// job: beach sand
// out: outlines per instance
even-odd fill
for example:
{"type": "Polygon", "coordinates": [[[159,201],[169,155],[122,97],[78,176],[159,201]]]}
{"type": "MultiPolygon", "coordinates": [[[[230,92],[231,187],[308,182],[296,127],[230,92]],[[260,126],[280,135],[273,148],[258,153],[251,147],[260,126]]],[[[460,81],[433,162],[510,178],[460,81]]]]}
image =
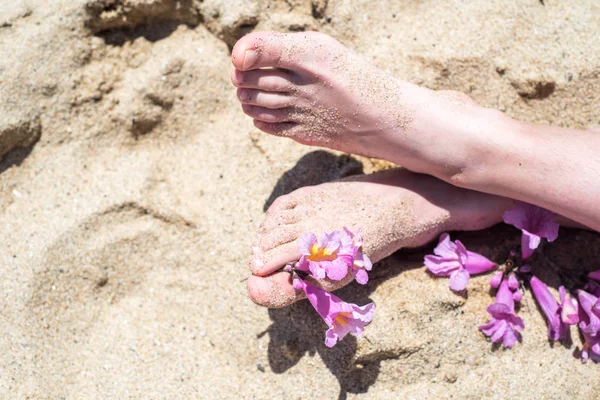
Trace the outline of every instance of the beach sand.
{"type": "MultiPolygon", "coordinates": [[[[600,126],[600,4],[595,0],[417,1],[237,0],[0,0],[0,397],[4,399],[154,399],[459,398],[596,399],[600,397],[600,365],[583,365],[575,356],[582,343],[574,330],[572,346],[548,343],[545,322],[528,292],[518,313],[527,323],[522,340],[511,350],[496,349],[476,328],[489,320],[485,308],[492,302],[487,276],[473,278],[466,299],[449,292],[447,279],[431,279],[421,266],[426,249],[399,252],[377,264],[367,287],[352,284],[340,291],[340,297],[361,304],[374,300],[378,306],[375,319],[361,338],[348,337],[332,350],[323,345],[325,326],[306,301],[281,309],[268,310],[254,305],[246,294],[249,249],[268,202],[299,186],[331,180],[350,173],[370,172],[386,167],[386,163],[311,148],[257,131],[240,109],[230,82],[230,49],[237,39],[252,29],[286,31],[318,30],[330,34],[396,77],[435,89],[462,90],[480,103],[524,120],[576,128],[600,126]],[[309,174],[286,173],[296,167],[309,174]]],[[[600,234],[562,228],[560,237],[534,261],[549,283],[559,285],[556,270],[572,271],[572,275],[599,268],[600,234]]],[[[468,247],[500,262],[520,239],[516,228],[501,226],[482,232],[456,234],[468,247]]]]}

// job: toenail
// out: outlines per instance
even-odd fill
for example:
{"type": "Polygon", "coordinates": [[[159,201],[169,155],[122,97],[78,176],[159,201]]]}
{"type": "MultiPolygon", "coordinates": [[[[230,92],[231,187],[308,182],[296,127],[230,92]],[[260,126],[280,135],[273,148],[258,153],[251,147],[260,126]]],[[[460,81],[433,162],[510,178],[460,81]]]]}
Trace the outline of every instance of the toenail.
{"type": "Polygon", "coordinates": [[[254,267],[257,268],[262,268],[264,266],[264,262],[257,258],[254,258],[253,263],[254,267]]]}
{"type": "Polygon", "coordinates": [[[251,96],[250,95],[249,91],[245,90],[241,90],[243,91],[240,91],[239,97],[241,101],[249,101],[251,96]]]}
{"type": "Polygon", "coordinates": [[[243,69],[248,69],[253,66],[256,62],[258,58],[258,53],[254,50],[246,50],[244,57],[243,64],[243,69]]]}
{"type": "Polygon", "coordinates": [[[260,253],[260,248],[257,246],[252,246],[252,254],[256,254],[260,253]]]}

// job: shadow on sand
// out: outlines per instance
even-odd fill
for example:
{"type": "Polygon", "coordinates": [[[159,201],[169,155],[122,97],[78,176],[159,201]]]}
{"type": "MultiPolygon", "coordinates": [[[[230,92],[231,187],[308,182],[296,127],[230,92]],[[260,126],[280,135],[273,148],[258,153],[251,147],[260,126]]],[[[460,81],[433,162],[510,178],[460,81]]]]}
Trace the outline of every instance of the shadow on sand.
{"type": "Polygon", "coordinates": [[[307,154],[302,157],[293,168],[283,174],[279,179],[269,198],[264,203],[263,211],[266,211],[269,207],[278,197],[289,193],[301,187],[316,185],[353,175],[362,174],[363,170],[361,162],[350,156],[346,155],[337,156],[325,151],[319,150],[307,154]]]}
{"type": "MultiPolygon", "coordinates": [[[[350,334],[330,350],[324,343],[326,325],[307,301],[301,301],[288,307],[268,310],[272,323],[265,333],[269,333],[268,357],[271,370],[275,373],[284,373],[295,365],[306,355],[313,356],[317,353],[329,370],[338,380],[340,387],[339,399],[345,399],[348,393],[366,393],[371,385],[375,383],[379,374],[381,362],[390,358],[387,354],[371,356],[363,360],[357,358],[357,339],[350,334]]],[[[377,264],[367,285],[363,286],[354,282],[336,292],[337,296],[349,302],[363,305],[372,301],[369,297],[382,281],[393,277],[409,269],[420,265],[424,250],[410,253],[396,254],[377,264]]]]}
{"type": "Polygon", "coordinates": [[[1,174],[12,167],[21,165],[33,149],[33,145],[32,147],[22,148],[17,148],[11,151],[2,158],[0,162],[0,174],[1,174]]]}

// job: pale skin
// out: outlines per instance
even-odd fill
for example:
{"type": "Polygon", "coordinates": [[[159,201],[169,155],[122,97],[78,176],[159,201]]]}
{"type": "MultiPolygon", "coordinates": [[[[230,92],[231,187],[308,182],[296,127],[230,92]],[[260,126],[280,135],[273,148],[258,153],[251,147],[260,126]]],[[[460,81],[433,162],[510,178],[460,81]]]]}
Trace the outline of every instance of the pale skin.
{"type": "MultiPolygon", "coordinates": [[[[376,261],[403,247],[416,247],[427,243],[444,231],[482,229],[502,221],[502,212],[510,207],[514,199],[544,207],[571,220],[568,224],[584,226],[600,231],[600,180],[596,178],[600,169],[600,133],[532,124],[515,120],[498,111],[479,106],[466,95],[455,92],[437,92],[398,80],[378,70],[330,37],[312,32],[285,34],[257,32],[240,39],[232,51],[232,80],[245,113],[253,118],[256,127],[267,133],[291,138],[301,143],[389,160],[413,172],[399,169],[356,178],[349,182],[336,182],[300,189],[280,198],[271,206],[261,227],[249,261],[254,275],[247,280],[250,297],[258,304],[270,307],[286,306],[300,298],[292,287],[289,273],[279,271],[284,264],[300,258],[294,241],[305,232],[320,232],[340,229],[343,225],[363,228],[365,244],[372,243],[364,250],[376,261]],[[385,218],[375,216],[371,204],[377,204],[377,214],[400,217],[402,223],[392,224],[385,218]]],[[[332,290],[348,282],[323,282],[332,290]]]]}

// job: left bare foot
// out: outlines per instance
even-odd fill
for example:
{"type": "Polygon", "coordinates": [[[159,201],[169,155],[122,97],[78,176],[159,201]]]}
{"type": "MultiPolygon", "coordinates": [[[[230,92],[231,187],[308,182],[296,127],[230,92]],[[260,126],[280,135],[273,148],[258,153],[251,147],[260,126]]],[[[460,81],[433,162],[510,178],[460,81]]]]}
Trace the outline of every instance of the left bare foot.
{"type": "MultiPolygon", "coordinates": [[[[250,263],[254,275],[250,277],[247,283],[250,296],[257,304],[269,307],[284,307],[300,298],[291,285],[290,273],[277,271],[287,263],[298,260],[300,256],[295,240],[309,231],[318,234],[347,227],[354,231],[360,228],[364,239],[364,251],[375,263],[403,247],[417,247],[425,244],[446,230],[476,230],[485,228],[501,221],[503,209],[511,204],[511,200],[454,187],[432,177],[412,173],[404,169],[394,169],[299,189],[287,195],[279,197],[271,206],[259,230],[257,244],[253,248],[250,263]]],[[[347,280],[337,281],[322,280],[321,285],[329,290],[337,289],[352,280],[350,275],[347,280]]]]}

